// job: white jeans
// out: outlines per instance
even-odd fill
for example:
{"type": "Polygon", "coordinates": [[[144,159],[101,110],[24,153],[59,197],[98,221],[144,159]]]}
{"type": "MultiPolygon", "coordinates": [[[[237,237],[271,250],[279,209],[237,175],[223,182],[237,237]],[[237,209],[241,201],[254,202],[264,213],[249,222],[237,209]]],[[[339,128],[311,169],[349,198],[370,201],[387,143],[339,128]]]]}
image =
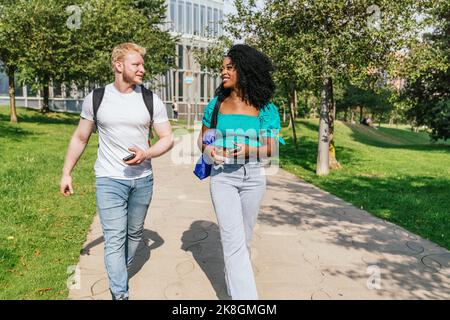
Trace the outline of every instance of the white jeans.
{"type": "Polygon", "coordinates": [[[263,169],[259,163],[249,163],[244,165],[234,164],[213,166],[211,174],[210,191],[219,227],[224,256],[225,268],[225,275],[229,293],[233,300],[254,300],[258,299],[257,291],[250,257],[253,229],[256,222],[261,202],[266,189],[266,178],[263,169]]]}

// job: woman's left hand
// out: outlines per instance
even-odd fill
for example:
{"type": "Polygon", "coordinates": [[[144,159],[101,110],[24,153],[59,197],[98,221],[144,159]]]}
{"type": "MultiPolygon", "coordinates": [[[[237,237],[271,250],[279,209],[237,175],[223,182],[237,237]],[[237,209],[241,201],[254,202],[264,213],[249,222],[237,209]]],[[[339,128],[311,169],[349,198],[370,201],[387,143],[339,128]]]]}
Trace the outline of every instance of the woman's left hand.
{"type": "Polygon", "coordinates": [[[235,147],[234,149],[231,149],[227,156],[230,157],[236,157],[238,158],[243,157],[247,157],[249,153],[249,146],[245,144],[238,143],[234,143],[235,147]]]}

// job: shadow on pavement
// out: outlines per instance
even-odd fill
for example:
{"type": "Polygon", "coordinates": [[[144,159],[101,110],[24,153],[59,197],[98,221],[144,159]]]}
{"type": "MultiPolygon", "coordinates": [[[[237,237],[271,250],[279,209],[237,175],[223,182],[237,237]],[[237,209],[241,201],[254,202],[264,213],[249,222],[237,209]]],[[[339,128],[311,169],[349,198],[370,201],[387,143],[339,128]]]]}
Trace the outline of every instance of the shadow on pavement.
{"type": "MultiPolygon", "coordinates": [[[[145,264],[150,258],[151,254],[151,251],[163,245],[164,241],[157,232],[145,229],[143,231],[143,239],[140,244],[137,250],[135,255],[134,260],[129,270],[129,277],[130,279],[140,271],[145,264]]],[[[99,245],[104,242],[104,238],[105,237],[101,236],[91,242],[84,247],[81,251],[81,255],[89,255],[91,249],[99,245]]]]}
{"type": "Polygon", "coordinates": [[[194,221],[190,226],[190,228],[184,232],[181,239],[182,243],[181,249],[192,253],[193,257],[207,277],[215,291],[219,300],[229,300],[232,298],[228,296],[225,279],[223,253],[222,246],[220,240],[220,233],[217,224],[209,221],[194,221]]]}

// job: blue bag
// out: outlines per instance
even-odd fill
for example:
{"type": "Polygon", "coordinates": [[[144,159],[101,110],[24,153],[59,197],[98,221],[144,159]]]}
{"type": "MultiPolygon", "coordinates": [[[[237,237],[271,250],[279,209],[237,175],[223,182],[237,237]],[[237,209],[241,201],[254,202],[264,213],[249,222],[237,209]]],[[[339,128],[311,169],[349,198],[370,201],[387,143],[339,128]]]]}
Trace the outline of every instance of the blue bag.
{"type": "MultiPolygon", "coordinates": [[[[202,180],[210,176],[212,167],[212,164],[208,164],[205,160],[203,153],[195,166],[194,173],[200,180],[202,180]]],[[[213,143],[216,139],[216,130],[208,130],[203,138],[203,144],[209,145],[213,143]]],[[[210,129],[215,129],[217,126],[217,121],[220,104],[219,99],[217,99],[212,116],[210,129]]]]}
{"type": "MultiPolygon", "coordinates": [[[[205,159],[205,155],[204,157],[203,153],[195,166],[194,173],[201,181],[209,176],[210,176],[211,172],[212,164],[208,164],[205,159]]],[[[210,130],[208,131],[207,131],[204,137],[203,143],[208,145],[213,144],[216,138],[215,134],[215,130],[210,130]]]]}

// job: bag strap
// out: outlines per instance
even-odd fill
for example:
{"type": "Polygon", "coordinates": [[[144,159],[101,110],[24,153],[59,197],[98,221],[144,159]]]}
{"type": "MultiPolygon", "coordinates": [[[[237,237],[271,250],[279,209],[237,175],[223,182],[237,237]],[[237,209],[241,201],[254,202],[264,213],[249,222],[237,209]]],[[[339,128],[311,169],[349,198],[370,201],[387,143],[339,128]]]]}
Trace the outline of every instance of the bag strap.
{"type": "Polygon", "coordinates": [[[93,94],[93,114],[94,114],[93,118],[95,126],[94,131],[95,133],[97,130],[97,116],[98,110],[100,106],[104,96],[105,91],[105,87],[101,87],[101,88],[94,89],[93,94]]]}
{"type": "Polygon", "coordinates": [[[154,112],[153,93],[152,91],[148,89],[143,85],[141,85],[141,89],[144,102],[148,111],[150,115],[149,137],[149,144],[152,139],[154,135],[152,129],[154,120],[153,119],[154,112]]]}
{"type": "Polygon", "coordinates": [[[153,101],[153,92],[150,90],[144,87],[144,85],[141,85],[141,89],[144,102],[148,111],[150,115],[150,128],[152,127],[153,123],[154,106],[153,101]]]}
{"type": "Polygon", "coordinates": [[[218,116],[219,110],[221,105],[221,101],[220,103],[219,98],[217,98],[215,106],[213,112],[212,116],[211,121],[210,129],[215,129],[217,128],[218,116]]]}

